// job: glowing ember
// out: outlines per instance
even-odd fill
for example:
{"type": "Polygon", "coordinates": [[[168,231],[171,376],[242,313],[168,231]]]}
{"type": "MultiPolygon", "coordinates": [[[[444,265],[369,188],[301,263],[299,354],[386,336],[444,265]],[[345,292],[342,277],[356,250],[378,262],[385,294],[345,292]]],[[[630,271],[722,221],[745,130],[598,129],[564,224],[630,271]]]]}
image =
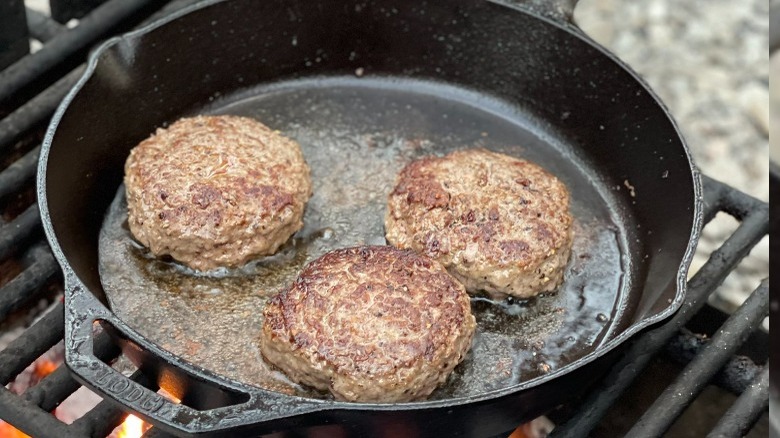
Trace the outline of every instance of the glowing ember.
{"type": "Polygon", "coordinates": [[[42,378],[50,374],[56,370],[59,365],[52,361],[45,358],[42,358],[34,363],[35,367],[34,372],[42,378]]]}
{"type": "Polygon", "coordinates": [[[53,372],[62,364],[64,357],[64,348],[62,344],[58,344],[42,355],[15,377],[13,381],[5,387],[18,396],[28,389],[36,385],[45,377],[53,372]]]}
{"type": "MultiPolygon", "coordinates": [[[[64,354],[64,348],[61,344],[57,344],[37,359],[29,366],[15,377],[5,388],[15,394],[20,395],[30,388],[36,385],[45,377],[53,372],[59,367],[63,360],[64,354]]],[[[0,420],[0,438],[31,438],[27,435],[10,424],[0,420]]]]}

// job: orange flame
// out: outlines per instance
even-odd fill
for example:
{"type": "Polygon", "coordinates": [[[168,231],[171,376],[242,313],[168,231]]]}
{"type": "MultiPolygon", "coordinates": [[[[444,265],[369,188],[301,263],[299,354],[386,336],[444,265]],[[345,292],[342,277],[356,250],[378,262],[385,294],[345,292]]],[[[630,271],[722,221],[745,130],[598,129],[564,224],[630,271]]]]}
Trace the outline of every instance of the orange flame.
{"type": "Polygon", "coordinates": [[[141,438],[146,429],[148,428],[145,422],[141,419],[132,414],[128,415],[124,422],[119,426],[117,436],[119,438],[141,438]]]}
{"type": "MultiPolygon", "coordinates": [[[[152,424],[146,422],[142,419],[134,415],[129,414],[122,423],[115,428],[109,436],[109,438],[141,438],[148,430],[152,428],[152,424]]],[[[161,389],[158,392],[162,395],[169,397],[175,402],[178,403],[178,399],[165,391],[161,389]]],[[[4,438],[1,434],[0,438],[4,438]]]]}
{"type": "Polygon", "coordinates": [[[11,425],[1,420],[0,421],[0,437],[7,438],[32,438],[17,429],[11,425]]]}

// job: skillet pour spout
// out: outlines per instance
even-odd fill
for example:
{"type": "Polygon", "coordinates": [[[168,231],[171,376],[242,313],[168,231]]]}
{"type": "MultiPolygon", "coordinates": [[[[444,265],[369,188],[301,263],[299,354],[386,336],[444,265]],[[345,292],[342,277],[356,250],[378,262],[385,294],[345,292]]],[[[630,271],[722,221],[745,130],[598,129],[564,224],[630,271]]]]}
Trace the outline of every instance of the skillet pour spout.
{"type": "MultiPolygon", "coordinates": [[[[46,234],[66,279],[66,362],[79,381],[168,432],[186,436],[242,436],[313,430],[349,436],[369,436],[396,429],[409,436],[438,436],[445,429],[463,436],[488,436],[503,433],[586,390],[620,356],[620,345],[641,330],[675,313],[684,298],[686,275],[702,225],[701,181],[686,145],[666,108],[634,72],[567,21],[576,1],[505,3],[471,0],[436,0],[418,4],[399,0],[269,0],[205,0],[139,30],[105,42],[91,55],[87,70],[56,111],[42,146],[38,176],[39,205],[46,234]],[[406,160],[475,145],[532,159],[562,179],[572,191],[573,213],[583,230],[603,230],[603,234],[580,233],[580,255],[598,254],[596,243],[612,248],[608,277],[596,269],[566,273],[570,291],[578,280],[586,293],[612,296],[602,329],[581,340],[581,353],[539,374],[518,373],[514,382],[468,390],[457,385],[472,372],[492,370],[496,363],[480,362],[477,347],[490,345],[489,331],[478,332],[472,361],[445,390],[429,401],[393,404],[350,403],[271,391],[213,371],[161,346],[161,341],[148,335],[165,331],[123,318],[106,285],[118,280],[101,276],[99,243],[105,217],[120,187],[128,151],[157,128],[189,114],[234,112],[251,114],[299,140],[312,169],[315,188],[310,207],[304,222],[313,229],[329,218],[320,207],[350,218],[343,228],[367,231],[365,235],[336,232],[337,244],[346,246],[360,239],[380,238],[385,195],[376,195],[406,160]],[[182,400],[178,404],[119,374],[94,355],[95,330],[106,331],[150,381],[182,400]],[[351,185],[376,189],[350,192],[350,196],[328,195],[326,188],[351,185]],[[613,285],[589,292],[587,284],[613,285]]],[[[527,359],[520,354],[515,364],[519,370],[527,359]]],[[[563,308],[563,314],[574,315],[576,308],[563,308]]]]}

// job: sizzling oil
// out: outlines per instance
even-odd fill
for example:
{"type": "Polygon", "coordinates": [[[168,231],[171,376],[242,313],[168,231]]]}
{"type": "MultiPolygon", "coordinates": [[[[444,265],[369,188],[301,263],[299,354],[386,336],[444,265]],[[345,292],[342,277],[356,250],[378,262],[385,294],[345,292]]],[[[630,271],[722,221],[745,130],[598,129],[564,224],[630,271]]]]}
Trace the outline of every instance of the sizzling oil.
{"type": "Polygon", "coordinates": [[[104,222],[100,240],[100,274],[112,310],[136,330],[164,348],[203,368],[236,380],[272,390],[309,396],[322,396],[294,384],[264,363],[256,342],[262,322],[261,312],[266,300],[290,284],[304,264],[332,249],[361,244],[385,244],[383,222],[386,200],[398,171],[409,161],[424,155],[441,154],[464,147],[483,147],[536,161],[562,179],[570,189],[575,231],[573,254],[566,271],[564,284],[558,292],[524,302],[497,302],[474,296],[471,304],[479,325],[472,350],[445,385],[432,395],[432,399],[471,395],[516,384],[549,373],[585,355],[605,340],[610,329],[620,321],[623,296],[621,246],[623,232],[612,221],[609,195],[601,193],[575,157],[529,119],[498,102],[479,100],[489,111],[473,106],[474,94],[428,83],[398,86],[391,81],[341,78],[320,81],[303,81],[256,89],[203,111],[251,116],[299,142],[312,171],[313,195],[305,210],[304,226],[276,255],[256,260],[239,269],[196,273],[173,262],[155,258],[131,238],[128,228],[124,187],[120,187],[104,222]]]}

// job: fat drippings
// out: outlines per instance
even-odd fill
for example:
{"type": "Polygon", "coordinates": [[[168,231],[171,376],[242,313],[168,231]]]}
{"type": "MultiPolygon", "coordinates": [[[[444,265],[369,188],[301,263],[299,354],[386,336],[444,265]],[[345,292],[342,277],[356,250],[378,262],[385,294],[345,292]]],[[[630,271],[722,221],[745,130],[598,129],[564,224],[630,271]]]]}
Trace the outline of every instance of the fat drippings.
{"type": "Polygon", "coordinates": [[[268,298],[288,286],[306,263],[333,249],[362,244],[385,244],[383,225],[386,199],[398,171],[411,160],[428,154],[443,154],[462,147],[484,147],[535,161],[559,176],[569,186],[575,226],[574,248],[564,283],[559,292],[524,302],[495,302],[478,296],[471,301],[479,325],[471,353],[431,399],[471,395],[512,385],[556,370],[595,349],[620,321],[622,279],[621,230],[612,223],[608,201],[574,159],[567,157],[565,147],[533,130],[531,122],[497,102],[490,112],[469,105],[469,93],[427,83],[398,86],[389,81],[368,82],[364,77],[353,84],[346,79],[295,82],[269,89],[257,89],[209,111],[254,117],[298,141],[312,170],[313,194],[304,217],[305,226],[276,255],[254,261],[241,268],[197,273],[168,260],[157,259],[131,238],[128,228],[124,187],[120,187],[105,220],[100,238],[100,274],[111,308],[123,320],[160,346],[199,366],[241,382],[286,393],[324,397],[292,383],[264,363],[258,347],[262,310],[268,298]]]}

